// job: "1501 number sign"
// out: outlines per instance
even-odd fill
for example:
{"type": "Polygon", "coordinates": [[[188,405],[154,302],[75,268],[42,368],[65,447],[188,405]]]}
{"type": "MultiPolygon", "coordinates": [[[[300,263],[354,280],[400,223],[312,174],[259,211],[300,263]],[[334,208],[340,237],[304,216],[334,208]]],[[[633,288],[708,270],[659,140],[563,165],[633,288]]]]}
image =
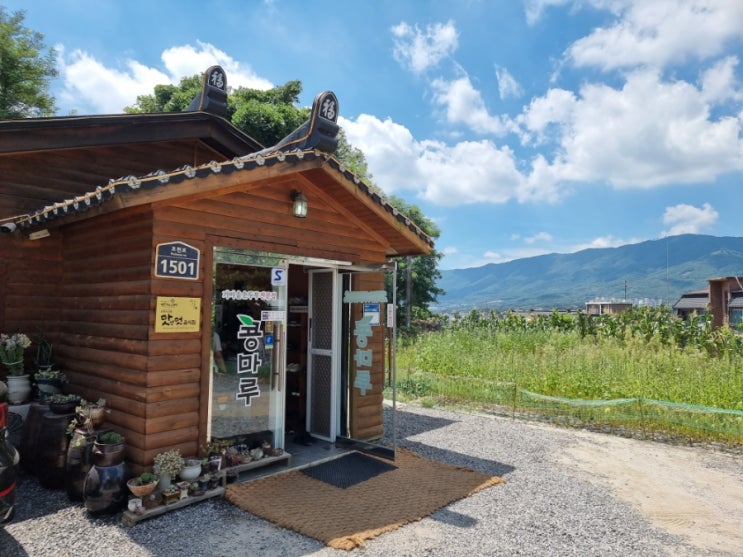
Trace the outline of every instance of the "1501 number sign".
{"type": "Polygon", "coordinates": [[[171,242],[156,245],[156,257],[155,276],[159,277],[192,280],[198,279],[199,271],[200,250],[182,242],[171,242]]]}

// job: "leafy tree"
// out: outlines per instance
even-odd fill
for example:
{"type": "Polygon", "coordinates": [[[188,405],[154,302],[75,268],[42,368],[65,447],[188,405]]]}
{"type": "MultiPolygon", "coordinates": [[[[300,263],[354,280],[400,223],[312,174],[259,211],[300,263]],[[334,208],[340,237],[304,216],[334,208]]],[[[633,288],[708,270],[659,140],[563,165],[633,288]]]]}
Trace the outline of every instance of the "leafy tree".
{"type": "Polygon", "coordinates": [[[177,112],[184,111],[201,91],[203,78],[199,75],[195,75],[190,77],[184,77],[177,86],[169,84],[155,86],[153,95],[138,95],[136,103],[133,107],[125,107],[124,111],[128,113],[144,113],[177,112]]]}
{"type": "Polygon", "coordinates": [[[360,177],[369,184],[373,184],[372,176],[368,169],[368,166],[363,152],[349,143],[344,130],[340,128],[337,138],[338,142],[336,150],[334,154],[337,159],[343,162],[346,167],[352,172],[360,177]]]}
{"type": "MultiPolygon", "coordinates": [[[[228,88],[228,115],[234,125],[265,146],[273,145],[297,128],[309,118],[309,109],[296,107],[302,88],[300,81],[290,81],[285,84],[265,91],[241,87],[234,89],[228,88]]],[[[184,111],[201,91],[203,79],[199,74],[181,79],[178,85],[156,85],[153,95],[138,95],[135,105],[124,109],[128,113],[150,113],[184,111]]]]}
{"type": "MultiPolygon", "coordinates": [[[[397,323],[404,323],[406,327],[410,327],[413,320],[426,320],[431,318],[432,314],[429,308],[430,304],[436,302],[439,295],[445,292],[436,286],[436,281],[442,277],[438,269],[438,264],[443,255],[434,248],[430,254],[403,258],[398,260],[397,273],[398,308],[397,323]]],[[[403,200],[391,195],[387,200],[400,211],[405,214],[422,230],[430,237],[435,240],[440,236],[440,229],[432,220],[424,215],[418,206],[407,203],[403,200]]]]}
{"type": "Polygon", "coordinates": [[[0,5],[0,119],[11,119],[54,115],[55,108],[54,99],[49,92],[49,80],[57,76],[56,65],[56,52],[44,45],[42,34],[23,27],[26,12],[18,11],[10,14],[0,5]]]}
{"type": "Polygon", "coordinates": [[[309,110],[296,108],[302,88],[300,81],[290,81],[282,86],[278,86],[266,91],[244,88],[239,88],[234,91],[229,98],[228,105],[232,115],[232,122],[262,144],[266,146],[273,145],[293,131],[306,121],[309,117],[309,110]]]}

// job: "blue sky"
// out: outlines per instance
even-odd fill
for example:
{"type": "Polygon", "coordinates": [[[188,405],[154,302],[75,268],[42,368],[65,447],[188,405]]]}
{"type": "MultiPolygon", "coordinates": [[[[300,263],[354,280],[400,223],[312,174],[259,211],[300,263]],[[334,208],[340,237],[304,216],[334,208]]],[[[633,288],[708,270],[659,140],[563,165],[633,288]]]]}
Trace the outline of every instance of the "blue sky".
{"type": "Polygon", "coordinates": [[[57,49],[60,74],[52,85],[59,115],[117,113],[160,83],[175,83],[216,63],[225,67],[229,85],[267,88],[297,79],[303,83],[302,104],[309,106],[317,93],[330,88],[339,98],[341,122],[352,144],[364,150],[374,181],[381,188],[419,206],[442,230],[436,248],[444,254],[441,269],[463,268],[553,252],[566,253],[590,247],[609,247],[683,233],[740,236],[743,173],[743,3],[739,0],[563,0],[362,1],[228,0],[215,1],[121,0],[0,0],[7,11],[26,10],[25,26],[44,34],[46,44],[57,49]]]}

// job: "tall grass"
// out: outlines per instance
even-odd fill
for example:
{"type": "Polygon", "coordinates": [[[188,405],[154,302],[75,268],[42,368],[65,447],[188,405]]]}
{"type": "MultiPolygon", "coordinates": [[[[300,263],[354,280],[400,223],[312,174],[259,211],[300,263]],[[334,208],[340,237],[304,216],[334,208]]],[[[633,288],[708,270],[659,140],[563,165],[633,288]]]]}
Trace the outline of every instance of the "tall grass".
{"type": "MultiPolygon", "coordinates": [[[[525,392],[543,395],[539,404],[546,409],[556,406],[545,398],[574,399],[574,407],[581,406],[580,401],[609,401],[637,399],[671,403],[649,412],[647,406],[631,411],[623,408],[621,421],[636,428],[637,414],[674,414],[666,420],[677,423],[681,407],[688,418],[681,420],[706,430],[718,428],[700,423],[699,414],[715,415],[709,422],[721,421],[718,409],[733,413],[722,413],[723,428],[743,440],[743,344],[734,332],[713,331],[706,320],[685,325],[654,309],[611,318],[585,320],[585,316],[556,315],[532,319],[514,315],[486,317],[471,315],[436,332],[423,333],[401,344],[397,352],[398,388],[403,397],[436,397],[461,404],[484,404],[524,406],[519,394],[525,392]]],[[[603,417],[615,420],[618,412],[604,410],[603,417]]],[[[564,410],[570,403],[560,402],[564,410]]]]}

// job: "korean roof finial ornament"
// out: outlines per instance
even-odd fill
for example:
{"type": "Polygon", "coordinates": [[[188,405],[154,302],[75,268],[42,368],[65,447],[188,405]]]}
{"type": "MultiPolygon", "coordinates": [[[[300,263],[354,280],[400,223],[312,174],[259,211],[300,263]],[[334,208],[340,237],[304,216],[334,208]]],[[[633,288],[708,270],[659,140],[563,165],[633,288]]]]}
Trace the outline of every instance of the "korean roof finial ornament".
{"type": "Polygon", "coordinates": [[[186,110],[187,112],[200,111],[212,113],[224,117],[228,117],[227,100],[227,83],[226,74],[222,67],[218,65],[214,65],[207,69],[203,77],[202,92],[196,96],[186,110]]]}

